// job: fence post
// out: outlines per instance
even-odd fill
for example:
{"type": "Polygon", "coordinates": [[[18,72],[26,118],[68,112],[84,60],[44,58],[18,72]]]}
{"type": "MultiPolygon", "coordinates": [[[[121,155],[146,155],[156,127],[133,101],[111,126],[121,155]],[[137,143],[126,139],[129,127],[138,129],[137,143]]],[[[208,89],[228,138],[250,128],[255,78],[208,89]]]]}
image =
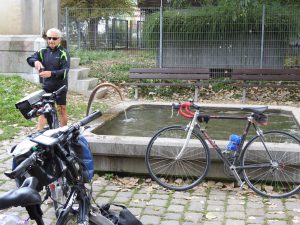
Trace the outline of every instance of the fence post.
{"type": "Polygon", "coordinates": [[[261,34],[262,32],[261,39],[261,47],[260,62],[260,68],[263,68],[263,64],[264,50],[264,40],[265,24],[265,4],[263,4],[262,13],[262,21],[261,34]]]}
{"type": "Polygon", "coordinates": [[[76,24],[77,24],[78,34],[77,40],[78,44],[77,43],[78,47],[79,51],[81,48],[81,31],[80,22],[77,21],[76,24]]]}
{"type": "Polygon", "coordinates": [[[115,39],[116,35],[115,34],[116,30],[115,27],[115,23],[116,19],[114,17],[112,20],[112,49],[115,49],[115,43],[116,45],[115,41],[117,41],[115,39]]]}
{"type": "Polygon", "coordinates": [[[159,54],[159,67],[162,68],[163,68],[163,3],[162,3],[163,1],[161,0],[160,13],[160,39],[159,54]]]}
{"type": "Polygon", "coordinates": [[[137,21],[137,49],[141,48],[140,43],[140,29],[139,31],[140,27],[140,21],[137,21]]]}
{"type": "Polygon", "coordinates": [[[126,49],[129,49],[129,42],[128,44],[129,40],[129,34],[130,36],[129,31],[128,24],[128,20],[125,20],[126,22],[125,21],[126,25],[126,34],[127,32],[126,39],[126,49]]]}
{"type": "Polygon", "coordinates": [[[66,19],[65,17],[66,25],[66,36],[67,48],[69,49],[68,45],[69,46],[70,45],[69,34],[69,11],[67,6],[65,9],[65,15],[66,19]]]}

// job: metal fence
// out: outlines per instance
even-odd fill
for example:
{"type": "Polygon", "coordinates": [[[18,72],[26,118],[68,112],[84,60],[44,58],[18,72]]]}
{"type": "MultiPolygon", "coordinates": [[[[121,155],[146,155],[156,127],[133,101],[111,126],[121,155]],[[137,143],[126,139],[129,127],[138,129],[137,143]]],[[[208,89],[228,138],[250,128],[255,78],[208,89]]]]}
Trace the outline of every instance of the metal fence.
{"type": "Polygon", "coordinates": [[[300,7],[291,7],[286,10],[278,8],[274,9],[263,6],[254,12],[256,20],[238,18],[234,20],[230,14],[230,20],[223,18],[212,21],[204,15],[196,13],[202,8],[194,9],[146,8],[138,9],[131,15],[116,13],[122,10],[110,9],[63,9],[61,29],[65,32],[69,48],[95,50],[121,50],[132,51],[132,54],[139,54],[143,52],[152,52],[154,56],[157,67],[197,67],[214,69],[241,68],[273,68],[296,67],[300,65],[300,7]]]}

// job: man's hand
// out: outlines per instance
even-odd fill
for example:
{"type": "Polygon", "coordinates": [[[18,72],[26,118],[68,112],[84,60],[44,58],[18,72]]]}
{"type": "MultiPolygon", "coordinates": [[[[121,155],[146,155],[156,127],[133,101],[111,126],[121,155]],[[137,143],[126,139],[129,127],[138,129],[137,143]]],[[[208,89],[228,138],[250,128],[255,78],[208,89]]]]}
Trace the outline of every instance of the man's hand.
{"type": "Polygon", "coordinates": [[[51,77],[51,71],[43,71],[39,73],[39,76],[43,78],[47,78],[51,77]]]}
{"type": "Polygon", "coordinates": [[[41,69],[44,68],[44,67],[40,61],[35,61],[34,64],[35,69],[36,69],[39,73],[41,69]]]}

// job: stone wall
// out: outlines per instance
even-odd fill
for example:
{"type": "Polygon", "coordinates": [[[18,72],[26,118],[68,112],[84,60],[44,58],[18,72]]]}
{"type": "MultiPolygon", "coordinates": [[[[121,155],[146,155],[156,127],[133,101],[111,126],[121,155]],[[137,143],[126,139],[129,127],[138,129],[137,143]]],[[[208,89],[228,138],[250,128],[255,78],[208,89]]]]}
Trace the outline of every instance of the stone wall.
{"type": "Polygon", "coordinates": [[[1,70],[10,73],[32,73],[32,69],[27,65],[26,58],[38,49],[42,48],[46,45],[45,40],[39,36],[35,35],[0,35],[0,59],[1,57],[0,66],[1,70]]]}

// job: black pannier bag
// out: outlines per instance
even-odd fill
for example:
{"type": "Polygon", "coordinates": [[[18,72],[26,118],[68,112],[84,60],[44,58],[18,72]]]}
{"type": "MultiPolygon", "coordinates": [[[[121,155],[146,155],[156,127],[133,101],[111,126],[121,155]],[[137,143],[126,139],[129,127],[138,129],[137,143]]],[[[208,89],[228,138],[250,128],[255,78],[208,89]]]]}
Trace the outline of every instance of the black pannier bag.
{"type": "Polygon", "coordinates": [[[98,206],[100,210],[102,215],[110,220],[113,224],[118,225],[143,225],[125,206],[120,204],[109,203],[104,205],[103,205],[100,207],[98,206]],[[121,211],[117,213],[118,212],[113,212],[110,208],[111,205],[116,206],[121,208],[121,211]]]}

